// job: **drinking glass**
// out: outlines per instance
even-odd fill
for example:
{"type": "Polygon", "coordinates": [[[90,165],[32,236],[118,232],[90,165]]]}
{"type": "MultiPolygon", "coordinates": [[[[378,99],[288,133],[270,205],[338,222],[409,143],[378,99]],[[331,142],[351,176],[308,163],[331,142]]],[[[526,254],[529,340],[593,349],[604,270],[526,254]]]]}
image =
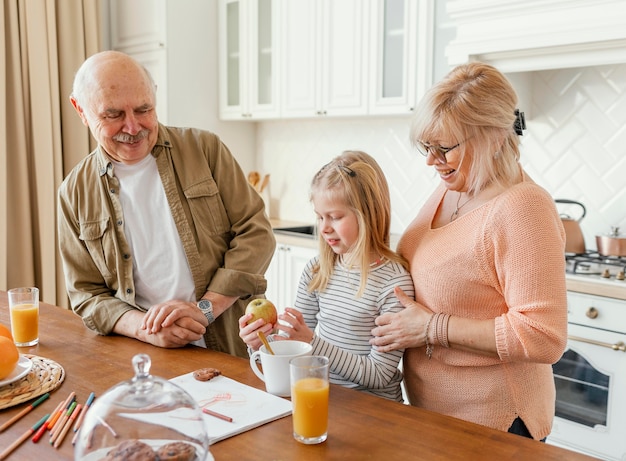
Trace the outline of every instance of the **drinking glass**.
{"type": "Polygon", "coordinates": [[[291,397],[293,408],[293,435],[296,440],[305,444],[316,444],[324,442],[327,438],[328,428],[329,386],[329,358],[321,356],[303,356],[292,359],[290,363],[291,387],[291,397]]]}
{"type": "Polygon", "coordinates": [[[36,345],[39,341],[38,329],[39,321],[39,292],[38,288],[32,287],[11,288],[8,292],[9,308],[10,309],[11,331],[16,346],[21,347],[27,347],[36,345]]]}

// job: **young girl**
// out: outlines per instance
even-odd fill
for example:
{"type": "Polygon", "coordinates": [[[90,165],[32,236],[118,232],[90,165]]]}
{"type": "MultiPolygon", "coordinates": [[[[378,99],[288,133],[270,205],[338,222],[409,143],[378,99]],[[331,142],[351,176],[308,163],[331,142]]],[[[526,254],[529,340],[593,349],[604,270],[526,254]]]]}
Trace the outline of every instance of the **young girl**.
{"type": "Polygon", "coordinates": [[[286,308],[278,325],[265,324],[262,318],[246,326],[252,315],[245,315],[239,319],[240,337],[254,350],[262,345],[257,336],[258,329],[269,335],[275,326],[280,332],[274,339],[289,339],[310,342],[313,346],[313,355],[324,355],[330,359],[330,382],[363,391],[393,400],[402,401],[401,383],[403,375],[397,367],[404,351],[400,350],[382,354],[369,344],[376,318],[385,312],[398,312],[402,307],[394,294],[394,287],[401,287],[411,297],[414,291],[412,280],[407,270],[407,263],[389,247],[390,231],[390,202],[388,186],[382,170],[372,157],[360,151],[346,151],[322,168],[314,177],[311,188],[311,201],[318,219],[320,254],[311,260],[304,269],[299,285],[295,308],[286,308]]]}

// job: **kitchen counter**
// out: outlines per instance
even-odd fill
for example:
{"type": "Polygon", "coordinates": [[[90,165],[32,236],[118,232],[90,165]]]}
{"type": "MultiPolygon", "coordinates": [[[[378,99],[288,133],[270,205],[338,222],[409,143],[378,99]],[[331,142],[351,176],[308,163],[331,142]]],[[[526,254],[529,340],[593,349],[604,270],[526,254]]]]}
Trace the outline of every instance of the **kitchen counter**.
{"type": "Polygon", "coordinates": [[[567,290],[570,291],[593,295],[613,298],[622,300],[626,300],[626,281],[606,280],[599,277],[592,277],[585,275],[580,275],[566,274],[566,280],[567,290]]]}
{"type": "MultiPolygon", "coordinates": [[[[318,248],[319,244],[317,238],[312,238],[304,236],[295,236],[275,233],[277,243],[288,245],[292,245],[310,248],[318,248]]],[[[310,223],[306,223],[282,220],[278,219],[270,219],[273,229],[280,228],[298,226],[305,226],[310,225],[310,223]]],[[[395,249],[401,235],[391,233],[390,239],[391,247],[395,249]]]]}
{"type": "MultiPolygon", "coordinates": [[[[626,281],[605,280],[599,277],[595,277],[567,274],[566,277],[567,290],[570,291],[613,298],[622,300],[626,300],[626,281]]],[[[277,242],[281,244],[312,248],[318,248],[318,243],[317,239],[303,236],[283,235],[285,234],[275,233],[277,242]]],[[[306,223],[275,219],[271,219],[272,228],[276,228],[311,225],[306,223]]],[[[391,241],[392,248],[396,248],[400,235],[398,234],[391,234],[391,241]]]]}

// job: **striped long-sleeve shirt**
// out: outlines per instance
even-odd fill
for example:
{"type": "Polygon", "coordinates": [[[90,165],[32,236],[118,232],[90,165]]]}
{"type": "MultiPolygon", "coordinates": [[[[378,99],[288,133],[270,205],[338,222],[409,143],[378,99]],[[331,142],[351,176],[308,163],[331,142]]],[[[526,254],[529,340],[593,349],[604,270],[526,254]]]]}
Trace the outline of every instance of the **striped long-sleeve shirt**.
{"type": "Polygon", "coordinates": [[[325,292],[309,292],[307,288],[312,276],[312,268],[317,262],[317,256],[307,264],[300,279],[295,307],[302,312],[307,326],[316,332],[312,343],[314,355],[324,355],[330,359],[330,382],[370,393],[393,400],[402,401],[401,384],[402,374],[398,367],[404,350],[398,350],[387,353],[379,353],[369,342],[372,337],[371,331],[375,326],[375,319],[380,315],[387,312],[397,312],[403,308],[395,296],[393,291],[395,286],[399,286],[413,299],[414,287],[409,273],[399,264],[388,261],[370,269],[366,288],[361,297],[356,297],[360,284],[361,271],[357,269],[349,269],[337,262],[325,292]]]}

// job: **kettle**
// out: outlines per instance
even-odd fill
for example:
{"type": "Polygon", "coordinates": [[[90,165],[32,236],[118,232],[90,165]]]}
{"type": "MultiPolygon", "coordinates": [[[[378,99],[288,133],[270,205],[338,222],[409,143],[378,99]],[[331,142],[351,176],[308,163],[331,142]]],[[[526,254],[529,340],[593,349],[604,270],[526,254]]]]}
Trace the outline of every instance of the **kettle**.
{"type": "Polygon", "coordinates": [[[571,204],[579,206],[582,210],[581,216],[577,219],[575,219],[566,214],[561,213],[560,216],[566,235],[565,253],[581,254],[585,253],[586,250],[583,233],[579,223],[583,219],[586,214],[586,207],[581,203],[573,200],[565,199],[555,199],[555,203],[571,204]]]}

